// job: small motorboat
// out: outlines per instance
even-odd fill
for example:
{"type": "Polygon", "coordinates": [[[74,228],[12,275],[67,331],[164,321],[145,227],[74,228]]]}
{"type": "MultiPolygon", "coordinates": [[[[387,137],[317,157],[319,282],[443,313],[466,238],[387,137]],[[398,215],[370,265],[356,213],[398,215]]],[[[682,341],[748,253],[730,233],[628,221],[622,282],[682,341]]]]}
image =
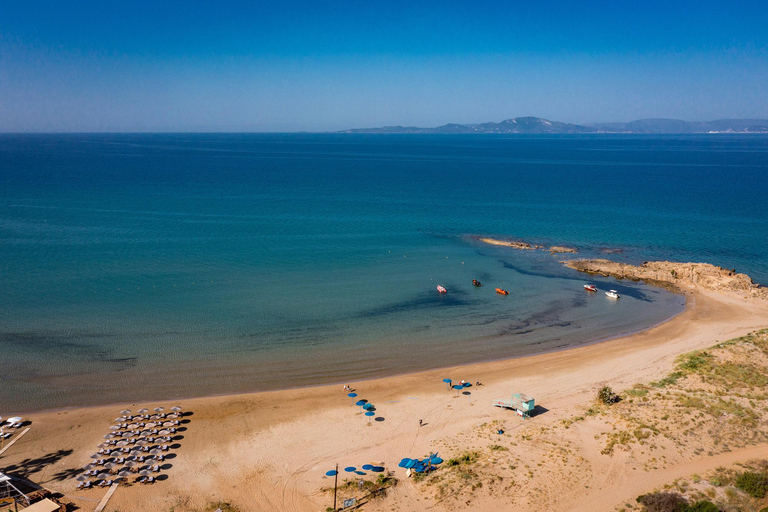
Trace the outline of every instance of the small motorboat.
{"type": "Polygon", "coordinates": [[[472,282],[473,285],[477,287],[481,287],[482,285],[482,283],[481,283],[475,279],[473,279],[472,282]]]}
{"type": "Polygon", "coordinates": [[[585,290],[591,292],[597,292],[597,289],[595,285],[588,284],[584,284],[586,285],[583,285],[585,290]]]}
{"type": "Polygon", "coordinates": [[[440,285],[438,285],[437,288],[438,292],[441,293],[447,293],[447,289],[444,287],[440,285]]]}
{"type": "Polygon", "coordinates": [[[496,292],[503,295],[508,295],[509,293],[509,292],[500,288],[496,288],[496,292]]]}
{"type": "Polygon", "coordinates": [[[616,290],[611,290],[607,292],[604,293],[610,298],[612,298],[616,299],[620,298],[620,296],[616,290]]]}

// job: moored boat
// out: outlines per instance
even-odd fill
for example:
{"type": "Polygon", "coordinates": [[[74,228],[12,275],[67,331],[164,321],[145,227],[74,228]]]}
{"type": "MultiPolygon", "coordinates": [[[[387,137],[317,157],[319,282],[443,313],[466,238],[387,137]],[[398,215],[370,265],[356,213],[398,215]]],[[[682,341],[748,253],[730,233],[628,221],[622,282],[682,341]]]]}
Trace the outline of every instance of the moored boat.
{"type": "Polygon", "coordinates": [[[607,296],[610,298],[618,299],[620,296],[616,290],[611,290],[607,292],[605,292],[606,296],[607,296]]]}
{"type": "Polygon", "coordinates": [[[595,285],[588,284],[584,284],[586,285],[583,285],[585,290],[588,291],[593,292],[597,292],[597,289],[595,285]]]}
{"type": "Polygon", "coordinates": [[[500,288],[496,288],[496,292],[503,295],[508,295],[509,293],[509,292],[500,288]]]}
{"type": "Polygon", "coordinates": [[[472,280],[473,285],[477,287],[481,287],[482,285],[482,283],[481,283],[475,279],[472,280]]]}
{"type": "Polygon", "coordinates": [[[437,289],[439,292],[440,293],[447,293],[447,289],[444,287],[438,284],[437,289]]]}

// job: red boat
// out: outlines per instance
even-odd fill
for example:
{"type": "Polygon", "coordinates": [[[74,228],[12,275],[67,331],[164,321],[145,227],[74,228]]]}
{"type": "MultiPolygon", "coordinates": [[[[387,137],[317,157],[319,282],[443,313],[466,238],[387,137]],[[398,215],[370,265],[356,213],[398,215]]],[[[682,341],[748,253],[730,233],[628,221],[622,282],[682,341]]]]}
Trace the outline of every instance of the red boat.
{"type": "Polygon", "coordinates": [[[496,288],[496,292],[503,295],[508,295],[509,293],[509,292],[500,288],[496,288]]]}
{"type": "Polygon", "coordinates": [[[447,293],[447,289],[440,285],[439,286],[438,284],[437,289],[439,292],[440,293],[447,293]]]}
{"type": "Polygon", "coordinates": [[[589,285],[585,284],[583,288],[587,291],[593,292],[597,292],[597,289],[595,285],[589,285]]]}

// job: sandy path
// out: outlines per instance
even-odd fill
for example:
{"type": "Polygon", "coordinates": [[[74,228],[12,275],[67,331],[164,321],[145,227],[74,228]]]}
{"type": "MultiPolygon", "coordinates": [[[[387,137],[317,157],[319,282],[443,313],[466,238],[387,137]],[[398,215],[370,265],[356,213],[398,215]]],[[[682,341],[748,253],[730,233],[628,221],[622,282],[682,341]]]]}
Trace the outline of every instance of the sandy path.
{"type": "Polygon", "coordinates": [[[576,512],[588,512],[598,510],[606,510],[606,504],[634,503],[637,496],[650,492],[679,478],[687,477],[695,473],[705,473],[721,466],[728,466],[737,462],[757,458],[768,459],[768,444],[764,444],[724,453],[709,457],[703,457],[667,468],[646,473],[634,474],[621,480],[621,485],[610,485],[593,490],[576,501],[570,509],[576,512]]]}

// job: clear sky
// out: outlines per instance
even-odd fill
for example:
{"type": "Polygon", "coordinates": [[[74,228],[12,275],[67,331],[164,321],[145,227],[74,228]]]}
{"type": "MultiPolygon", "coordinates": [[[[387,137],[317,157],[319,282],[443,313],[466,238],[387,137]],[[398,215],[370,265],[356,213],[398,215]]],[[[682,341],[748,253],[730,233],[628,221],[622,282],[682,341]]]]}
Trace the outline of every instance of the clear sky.
{"type": "Polygon", "coordinates": [[[402,1],[394,0],[238,2],[157,1],[148,2],[0,0],[0,131],[317,131],[399,124],[422,126],[493,121],[528,115],[575,123],[631,120],[652,117],[704,120],[723,118],[768,118],[768,1],[567,1],[402,1]]]}

